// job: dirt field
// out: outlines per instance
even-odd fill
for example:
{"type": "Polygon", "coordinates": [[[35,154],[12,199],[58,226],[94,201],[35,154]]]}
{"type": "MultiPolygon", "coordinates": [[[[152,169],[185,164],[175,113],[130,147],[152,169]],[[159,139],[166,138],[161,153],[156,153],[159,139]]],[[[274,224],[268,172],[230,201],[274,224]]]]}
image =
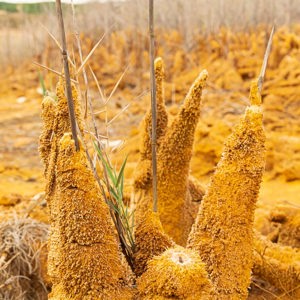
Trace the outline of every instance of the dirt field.
{"type": "MultiPolygon", "coordinates": [[[[178,32],[173,30],[157,30],[157,55],[163,58],[166,70],[165,91],[165,101],[170,123],[175,117],[189,88],[202,69],[207,69],[209,75],[206,88],[202,93],[201,115],[195,131],[195,138],[190,168],[190,172],[203,186],[206,190],[224,148],[224,142],[240,119],[249,103],[248,98],[251,80],[258,76],[270,28],[262,26],[245,32],[236,32],[226,29],[206,35],[195,35],[191,48],[187,50],[185,38],[178,32]]],[[[300,26],[296,25],[290,28],[278,28],[275,34],[262,94],[263,123],[266,135],[266,166],[256,206],[254,227],[277,245],[287,245],[283,236],[296,231],[293,242],[299,245],[299,221],[290,221],[300,208],[300,26]],[[284,215],[283,220],[278,217],[284,215]]],[[[32,64],[33,60],[58,71],[61,67],[56,45],[49,39],[43,52],[17,66],[6,66],[0,77],[0,220],[5,221],[15,215],[32,218],[49,224],[49,213],[44,197],[45,186],[44,169],[38,150],[39,137],[42,131],[41,108],[43,98],[39,74],[43,76],[46,87],[53,96],[58,76],[32,64]]],[[[103,90],[104,98],[111,98],[103,111],[102,101],[91,73],[88,74],[90,91],[97,127],[104,140],[106,135],[111,146],[108,150],[114,164],[119,168],[124,158],[129,155],[125,170],[125,197],[128,201],[133,191],[137,163],[140,157],[140,148],[142,128],[140,124],[150,105],[147,36],[128,30],[121,30],[109,34],[109,38],[95,52],[88,64],[95,73],[103,90]],[[120,141],[122,146],[114,148],[120,141]]],[[[289,293],[256,278],[253,282],[249,299],[295,299],[289,293]]],[[[86,35],[81,35],[83,52],[86,56],[98,40],[86,35]]],[[[87,137],[93,130],[90,110],[85,120],[87,137]]],[[[80,88],[83,96],[86,88],[80,75],[80,88]]],[[[81,97],[82,111],[86,110],[85,97],[81,97]]],[[[74,54],[78,64],[78,53],[74,54]]]]}

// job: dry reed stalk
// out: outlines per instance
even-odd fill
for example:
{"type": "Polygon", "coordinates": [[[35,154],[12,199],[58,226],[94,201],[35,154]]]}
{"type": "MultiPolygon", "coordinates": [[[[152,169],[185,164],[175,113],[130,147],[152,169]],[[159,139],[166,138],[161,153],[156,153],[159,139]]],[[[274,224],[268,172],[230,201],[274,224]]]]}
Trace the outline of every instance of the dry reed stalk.
{"type": "Polygon", "coordinates": [[[275,27],[273,26],[270,34],[266,50],[264,56],[263,62],[260,73],[258,79],[258,88],[260,93],[262,92],[262,88],[264,80],[266,70],[269,56],[271,51],[272,44],[275,27]]]}
{"type": "Polygon", "coordinates": [[[156,94],[155,73],[154,56],[155,58],[154,50],[155,52],[154,46],[155,48],[154,41],[154,15],[153,17],[154,9],[154,0],[149,0],[149,26],[150,48],[150,68],[151,90],[151,104],[152,126],[151,136],[152,162],[152,178],[153,200],[153,211],[157,213],[157,202],[158,198],[157,189],[157,161],[156,150],[157,144],[156,146],[157,140],[156,132],[157,124],[157,113],[156,94]]]}
{"type": "Polygon", "coordinates": [[[65,31],[62,11],[61,4],[61,0],[56,0],[56,6],[59,26],[61,35],[62,45],[62,54],[64,65],[64,70],[66,82],[66,91],[68,102],[69,116],[71,125],[71,129],[77,152],[79,149],[79,145],[78,141],[76,123],[76,119],[74,109],[74,105],[72,95],[72,91],[71,84],[69,67],[68,60],[68,55],[67,48],[65,31]]]}

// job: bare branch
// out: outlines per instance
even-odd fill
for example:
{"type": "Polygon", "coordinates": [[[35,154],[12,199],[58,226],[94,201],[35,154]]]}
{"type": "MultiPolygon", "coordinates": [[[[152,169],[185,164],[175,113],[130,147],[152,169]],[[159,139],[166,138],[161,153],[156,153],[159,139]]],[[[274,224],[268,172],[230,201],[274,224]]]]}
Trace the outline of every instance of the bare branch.
{"type": "Polygon", "coordinates": [[[61,0],[56,0],[56,4],[57,14],[62,42],[62,54],[64,65],[64,69],[66,85],[67,100],[68,104],[69,114],[71,126],[72,136],[74,140],[76,149],[78,152],[79,148],[79,144],[77,134],[76,124],[76,120],[74,108],[74,101],[73,103],[71,84],[69,67],[66,40],[65,30],[64,25],[61,4],[61,0]]]}
{"type": "Polygon", "coordinates": [[[89,53],[82,63],[80,67],[79,67],[77,71],[77,76],[81,72],[88,61],[89,59],[93,54],[102,41],[106,34],[105,32],[103,35],[96,44],[93,48],[89,53]]]}
{"type": "MultiPolygon", "coordinates": [[[[49,35],[53,40],[59,49],[62,51],[62,47],[61,46],[53,34],[41,23],[40,24],[43,29],[44,27],[44,29],[49,35]]],[[[73,62],[69,56],[68,55],[68,59],[69,63],[73,66],[71,67],[75,67],[74,63],[73,62]]]]}
{"type": "Polygon", "coordinates": [[[149,51],[150,53],[150,77],[151,85],[151,100],[152,122],[152,134],[151,138],[152,150],[152,170],[153,174],[152,178],[153,182],[153,211],[157,213],[157,170],[156,143],[156,139],[157,141],[156,134],[157,121],[156,104],[156,91],[155,80],[154,51],[154,19],[153,15],[154,9],[154,0],[149,0],[149,25],[150,47],[149,51]]]}
{"type": "Polygon", "coordinates": [[[124,71],[121,75],[114,87],[108,98],[105,103],[108,103],[114,94],[118,87],[120,83],[123,78],[129,67],[127,66],[124,71]]]}
{"type": "MultiPolygon", "coordinates": [[[[48,67],[42,64],[35,62],[33,62],[33,64],[45,69],[63,78],[65,78],[64,74],[62,74],[62,73],[48,67]]],[[[71,81],[77,84],[79,82],[73,79],[71,79],[71,81]]]]}
{"type": "Polygon", "coordinates": [[[260,93],[261,93],[264,80],[266,70],[269,56],[271,51],[272,44],[274,32],[274,26],[273,26],[271,31],[267,46],[264,56],[264,57],[261,69],[260,74],[258,78],[258,88],[260,93]]]}

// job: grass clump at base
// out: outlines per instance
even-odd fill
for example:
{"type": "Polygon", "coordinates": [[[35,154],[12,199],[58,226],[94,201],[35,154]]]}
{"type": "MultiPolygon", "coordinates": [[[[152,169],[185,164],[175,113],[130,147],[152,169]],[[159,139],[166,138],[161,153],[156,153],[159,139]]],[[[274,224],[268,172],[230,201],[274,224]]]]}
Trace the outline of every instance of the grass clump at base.
{"type": "Polygon", "coordinates": [[[48,291],[44,283],[47,271],[46,261],[42,262],[46,253],[46,243],[48,235],[49,226],[31,219],[16,217],[5,222],[0,223],[0,298],[4,300],[19,299],[46,300],[48,291]]]}

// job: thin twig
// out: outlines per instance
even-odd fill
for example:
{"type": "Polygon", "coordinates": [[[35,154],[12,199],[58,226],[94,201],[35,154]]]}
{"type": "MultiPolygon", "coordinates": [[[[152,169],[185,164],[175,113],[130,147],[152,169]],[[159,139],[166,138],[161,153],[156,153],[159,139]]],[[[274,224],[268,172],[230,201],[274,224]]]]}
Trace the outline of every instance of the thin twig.
{"type": "Polygon", "coordinates": [[[106,125],[107,127],[111,125],[123,112],[127,110],[130,105],[130,103],[129,103],[118,113],[109,121],[108,121],[106,125]]]}
{"type": "Polygon", "coordinates": [[[155,81],[154,54],[154,19],[153,15],[154,7],[154,0],[149,0],[149,25],[150,47],[150,64],[151,98],[152,123],[152,133],[151,137],[152,153],[152,162],[153,184],[152,182],[153,188],[153,211],[157,213],[157,171],[156,142],[156,130],[157,124],[156,101],[156,90],[155,81]]]}
{"type": "Polygon", "coordinates": [[[258,88],[260,93],[261,93],[264,80],[266,70],[269,56],[271,51],[272,44],[274,32],[274,26],[273,26],[271,31],[267,46],[264,56],[263,62],[260,73],[258,79],[258,88]]]}
{"type": "Polygon", "coordinates": [[[105,104],[108,103],[114,94],[123,78],[127,71],[129,67],[130,66],[127,66],[124,71],[121,75],[114,87],[105,103],[105,104]]]}
{"type": "MultiPolygon", "coordinates": [[[[62,51],[62,47],[61,46],[53,34],[41,23],[40,24],[43,29],[44,27],[44,29],[49,35],[53,40],[60,50],[62,51]]],[[[73,62],[69,56],[68,59],[68,60],[70,64],[74,67],[75,67],[75,66],[73,62]]]]}
{"type": "MultiPolygon", "coordinates": [[[[33,62],[33,64],[45,69],[63,78],[65,78],[64,74],[61,73],[57,71],[46,66],[36,62],[33,62]]],[[[71,79],[72,82],[77,84],[79,82],[73,79],[71,79]]]]}
{"type": "Polygon", "coordinates": [[[104,105],[106,101],[105,98],[105,97],[100,85],[96,76],[94,72],[90,66],[89,67],[90,71],[92,75],[97,87],[103,103],[104,105]]]}
{"type": "Polygon", "coordinates": [[[79,73],[81,72],[88,61],[89,59],[93,54],[104,38],[106,34],[105,32],[103,35],[95,45],[84,60],[83,62],[82,59],[82,54],[80,58],[81,58],[81,66],[78,68],[77,73],[77,74],[81,74],[79,73]]]}
{"type": "Polygon", "coordinates": [[[68,104],[69,114],[71,126],[72,136],[74,140],[76,149],[77,152],[79,149],[79,144],[77,134],[76,124],[76,120],[72,95],[72,93],[70,75],[67,50],[66,39],[64,24],[61,5],[61,0],[56,0],[56,4],[57,14],[62,42],[62,54],[64,65],[64,69],[66,85],[67,100],[68,104]]]}
{"type": "Polygon", "coordinates": [[[274,299],[280,299],[280,297],[279,297],[267,289],[264,288],[255,282],[253,280],[252,282],[256,287],[265,292],[268,293],[274,297],[274,299]]]}

